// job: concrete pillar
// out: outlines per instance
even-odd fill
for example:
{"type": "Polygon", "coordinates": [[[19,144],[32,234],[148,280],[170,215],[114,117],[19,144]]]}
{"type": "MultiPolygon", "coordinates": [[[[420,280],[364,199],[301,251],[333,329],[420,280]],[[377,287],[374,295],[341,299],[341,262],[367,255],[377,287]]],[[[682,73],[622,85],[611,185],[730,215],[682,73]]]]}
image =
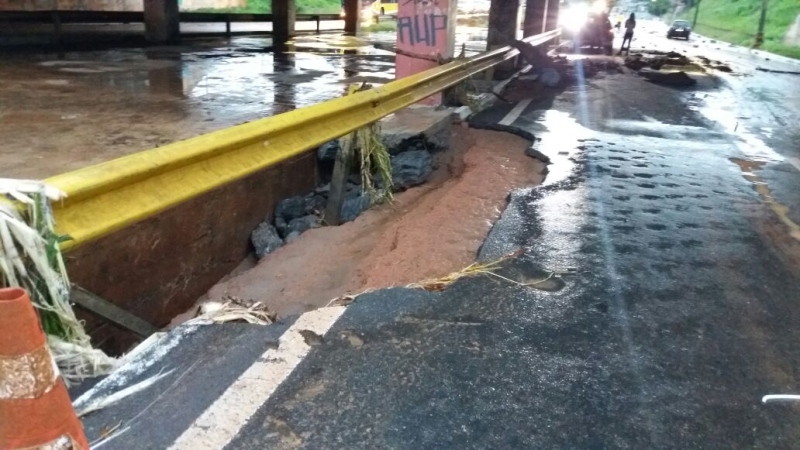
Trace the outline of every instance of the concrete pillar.
{"type": "Polygon", "coordinates": [[[290,39],[295,35],[295,29],[296,13],[295,0],[271,0],[273,21],[272,25],[273,35],[273,45],[281,47],[290,39]]]}
{"type": "MultiPolygon", "coordinates": [[[[519,7],[519,0],[492,0],[490,5],[489,16],[489,27],[487,39],[487,50],[492,50],[509,45],[511,41],[516,39],[517,35],[519,7]]],[[[514,71],[514,61],[512,60],[498,65],[487,71],[487,78],[492,79],[500,79],[506,77],[509,73],[514,71]]]]}
{"type": "Polygon", "coordinates": [[[180,28],[178,0],[144,0],[144,10],[145,32],[146,40],[151,43],[156,44],[173,43],[178,41],[180,37],[180,28]]]}
{"type": "Polygon", "coordinates": [[[353,36],[357,35],[359,31],[361,7],[361,0],[344,0],[345,26],[345,33],[353,36]]]}
{"type": "Polygon", "coordinates": [[[558,20],[560,8],[560,0],[547,0],[548,4],[546,12],[545,31],[549,31],[554,30],[558,27],[558,20]]]}
{"type": "MultiPolygon", "coordinates": [[[[399,0],[398,4],[397,31],[397,54],[395,60],[396,70],[396,78],[402,78],[439,66],[439,59],[453,58],[455,43],[455,34],[457,9],[456,0],[442,0],[427,2],[399,0]]],[[[441,104],[442,94],[436,94],[421,103],[435,105],[441,104]]]]}
{"type": "Polygon", "coordinates": [[[516,39],[518,19],[518,14],[519,0],[492,0],[490,5],[489,18],[489,27],[487,39],[487,50],[491,50],[508,45],[512,40],[516,39]]]}
{"type": "Polygon", "coordinates": [[[549,0],[526,0],[526,5],[523,26],[523,36],[526,37],[542,33],[545,31],[545,26],[548,10],[548,4],[549,0]]]}

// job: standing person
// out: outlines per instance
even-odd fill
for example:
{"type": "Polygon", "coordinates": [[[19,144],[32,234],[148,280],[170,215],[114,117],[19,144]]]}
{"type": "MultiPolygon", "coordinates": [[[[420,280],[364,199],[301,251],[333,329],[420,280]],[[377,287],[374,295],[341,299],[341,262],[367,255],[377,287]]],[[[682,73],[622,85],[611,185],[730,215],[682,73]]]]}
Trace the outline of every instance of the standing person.
{"type": "Polygon", "coordinates": [[[636,27],[636,22],[634,13],[631,13],[629,17],[625,23],[625,29],[626,29],[621,48],[619,54],[622,54],[623,51],[629,52],[630,47],[635,27],[636,27]],[[625,46],[627,41],[627,47],[625,46]]]}

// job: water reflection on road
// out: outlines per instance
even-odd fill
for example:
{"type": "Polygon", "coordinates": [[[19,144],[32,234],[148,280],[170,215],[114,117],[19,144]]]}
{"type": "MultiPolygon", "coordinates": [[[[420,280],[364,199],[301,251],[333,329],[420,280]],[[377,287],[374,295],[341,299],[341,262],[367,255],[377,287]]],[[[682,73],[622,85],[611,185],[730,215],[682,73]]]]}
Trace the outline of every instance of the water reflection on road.
{"type": "MultiPolygon", "coordinates": [[[[142,48],[118,48],[103,50],[76,48],[60,53],[49,51],[4,52],[0,71],[0,132],[5,138],[0,147],[0,162],[7,170],[6,176],[40,177],[98,162],[216,130],[318,103],[345,95],[349,84],[367,82],[377,87],[394,79],[394,52],[387,50],[395,41],[395,33],[372,33],[356,37],[335,34],[303,35],[290,42],[282,52],[276,52],[269,37],[245,36],[228,39],[220,38],[186,39],[180,45],[142,48]],[[38,162],[34,165],[15,161],[14,154],[20,148],[26,148],[38,162]]],[[[469,54],[481,50],[481,30],[466,29],[458,34],[459,52],[463,42],[469,54]]]]}
{"type": "MultiPolygon", "coordinates": [[[[341,96],[348,84],[366,82],[376,85],[384,84],[394,79],[394,54],[390,51],[377,48],[372,43],[393,44],[396,36],[392,33],[374,33],[356,37],[334,34],[300,36],[289,44],[283,53],[274,53],[270,37],[240,37],[225,41],[217,40],[195,41],[183,46],[66,53],[54,58],[41,55],[32,57],[38,65],[73,79],[77,78],[95,85],[115,88],[132,93],[168,94],[184,98],[224,100],[227,105],[251,109],[253,104],[266,105],[258,110],[259,115],[271,115],[341,96]]],[[[466,28],[458,34],[459,52],[463,44],[469,55],[482,50],[486,30],[466,28]]]]}

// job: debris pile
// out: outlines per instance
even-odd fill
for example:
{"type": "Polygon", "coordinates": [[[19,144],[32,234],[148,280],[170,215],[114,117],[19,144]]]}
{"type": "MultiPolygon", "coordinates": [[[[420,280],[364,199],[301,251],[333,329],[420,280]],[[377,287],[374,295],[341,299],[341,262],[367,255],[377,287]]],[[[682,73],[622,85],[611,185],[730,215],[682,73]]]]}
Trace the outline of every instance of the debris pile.
{"type": "Polygon", "coordinates": [[[546,52],[540,48],[523,41],[517,40],[511,41],[511,46],[517,49],[524,60],[533,67],[537,69],[552,68],[558,68],[561,62],[566,60],[566,58],[560,57],[555,58],[548,56],[546,52]]]}
{"type": "Polygon", "coordinates": [[[568,79],[572,80],[576,79],[575,75],[578,70],[583,71],[583,78],[591,78],[603,72],[610,73],[623,73],[622,69],[616,60],[603,58],[604,59],[590,59],[576,60],[569,65],[568,75],[568,79]]]}
{"type": "Polygon", "coordinates": [[[572,84],[578,80],[593,77],[602,72],[617,73],[621,72],[619,64],[613,59],[606,58],[596,59],[582,59],[570,60],[563,56],[549,56],[543,50],[522,41],[513,41],[512,46],[518,49],[524,60],[532,66],[537,82],[547,87],[555,87],[561,85],[572,84]]]}
{"type": "Polygon", "coordinates": [[[691,64],[690,59],[684,55],[676,52],[667,52],[649,51],[646,53],[636,53],[626,56],[624,63],[625,66],[633,70],[638,71],[646,67],[655,70],[661,70],[663,66],[685,66],[691,64]]]}
{"type": "Polygon", "coordinates": [[[649,80],[656,83],[674,86],[685,87],[694,86],[697,82],[695,79],[689,76],[684,71],[679,71],[675,72],[671,71],[666,71],[654,70],[645,68],[638,72],[640,75],[649,80]]]}
{"type": "Polygon", "coordinates": [[[730,73],[734,71],[728,65],[723,63],[719,61],[715,61],[703,56],[697,56],[698,59],[704,67],[714,69],[723,72],[730,73]]]}
{"type": "Polygon", "coordinates": [[[697,72],[702,73],[706,70],[684,55],[673,51],[667,52],[649,50],[645,52],[631,54],[625,58],[624,63],[625,67],[634,70],[641,76],[655,83],[680,87],[689,87],[697,84],[697,80],[688,75],[687,72],[697,72]]]}

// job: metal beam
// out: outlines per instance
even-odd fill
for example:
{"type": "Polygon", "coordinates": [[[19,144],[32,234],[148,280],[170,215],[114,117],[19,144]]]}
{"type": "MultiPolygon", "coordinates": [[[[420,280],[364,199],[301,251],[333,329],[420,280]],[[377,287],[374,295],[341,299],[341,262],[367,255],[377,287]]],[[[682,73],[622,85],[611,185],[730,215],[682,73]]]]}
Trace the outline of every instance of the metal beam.
{"type": "MultiPolygon", "coordinates": [[[[100,23],[144,23],[144,12],[106,11],[57,11],[43,10],[41,11],[0,11],[0,21],[10,23],[52,23],[56,20],[63,24],[100,23]]],[[[228,21],[233,22],[272,22],[273,14],[245,14],[211,13],[181,12],[179,16],[181,23],[215,23],[228,21]]],[[[296,21],[320,21],[341,20],[340,14],[296,14],[296,21]]]]}
{"type": "Polygon", "coordinates": [[[98,315],[115,324],[142,336],[146,337],[159,331],[158,328],[138,317],[122,309],[117,306],[93,293],[88,291],[77,285],[73,284],[70,294],[70,300],[74,303],[93,313],[98,315]]]}

